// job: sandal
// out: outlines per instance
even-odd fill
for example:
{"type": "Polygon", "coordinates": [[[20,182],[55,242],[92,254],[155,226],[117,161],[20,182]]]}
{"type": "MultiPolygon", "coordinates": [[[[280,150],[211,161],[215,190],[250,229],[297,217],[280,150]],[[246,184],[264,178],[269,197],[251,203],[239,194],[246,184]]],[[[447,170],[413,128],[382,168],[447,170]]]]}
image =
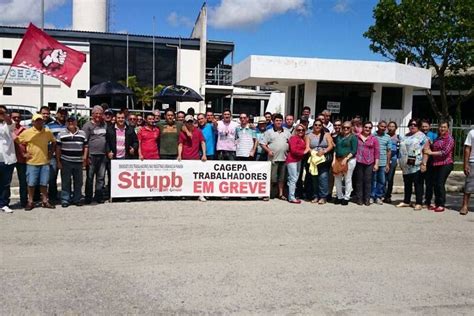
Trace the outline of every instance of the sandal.
{"type": "Polygon", "coordinates": [[[461,209],[459,212],[460,215],[467,215],[469,211],[467,210],[469,209],[461,209]]]}
{"type": "Polygon", "coordinates": [[[319,202],[317,203],[321,205],[326,204],[326,200],[325,199],[321,199],[318,201],[319,202]]]}
{"type": "Polygon", "coordinates": [[[311,200],[311,203],[315,204],[318,203],[318,199],[315,199],[311,200]]]}
{"type": "Polygon", "coordinates": [[[287,198],[284,196],[282,195],[278,197],[280,200],[287,201],[287,198]]]}
{"type": "Polygon", "coordinates": [[[42,202],[42,204],[41,204],[43,208],[54,209],[55,209],[55,205],[51,204],[48,200],[48,202],[42,202]]]}

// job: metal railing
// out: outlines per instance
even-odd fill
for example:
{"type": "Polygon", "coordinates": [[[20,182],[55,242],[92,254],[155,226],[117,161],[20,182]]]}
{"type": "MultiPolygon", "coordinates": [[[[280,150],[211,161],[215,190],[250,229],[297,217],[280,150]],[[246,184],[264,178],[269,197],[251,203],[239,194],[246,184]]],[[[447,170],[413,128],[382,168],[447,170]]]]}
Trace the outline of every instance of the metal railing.
{"type": "Polygon", "coordinates": [[[212,85],[216,85],[231,86],[232,84],[232,69],[230,65],[217,65],[216,67],[212,68],[206,68],[206,84],[212,85]]]}

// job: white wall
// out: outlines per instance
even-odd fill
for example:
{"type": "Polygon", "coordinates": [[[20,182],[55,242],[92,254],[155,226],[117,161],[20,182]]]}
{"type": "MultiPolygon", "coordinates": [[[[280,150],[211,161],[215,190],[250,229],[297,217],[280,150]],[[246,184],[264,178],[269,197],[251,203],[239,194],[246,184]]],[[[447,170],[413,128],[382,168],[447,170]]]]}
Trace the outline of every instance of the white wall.
{"type": "MultiPolygon", "coordinates": [[[[44,76],[44,106],[50,102],[55,103],[59,107],[66,103],[80,104],[89,106],[89,98],[78,98],[78,90],[89,90],[90,82],[90,64],[89,43],[77,42],[62,42],[72,48],[86,54],[86,61],[74,79],[70,88],[55,78],[44,76]]],[[[4,96],[2,91],[0,91],[0,103],[7,104],[25,105],[36,106],[39,110],[40,96],[40,87],[39,74],[35,75],[26,76],[28,69],[14,68],[19,73],[23,71],[23,79],[18,77],[6,81],[5,87],[12,87],[12,96],[4,96]]],[[[12,49],[12,59],[4,59],[0,55],[0,75],[4,69],[7,69],[13,60],[22,39],[6,38],[0,38],[0,50],[7,49],[12,49]]],[[[3,81],[4,77],[0,76],[0,81],[3,81]]]]}
{"type": "MultiPolygon", "coordinates": [[[[316,100],[317,86],[317,82],[315,81],[306,81],[305,83],[304,98],[304,105],[302,106],[309,106],[311,109],[311,116],[314,117],[316,113],[316,100]]],[[[298,116],[302,111],[302,107],[301,109],[297,109],[298,116]]]]}
{"type": "MultiPolygon", "coordinates": [[[[177,48],[177,84],[189,87],[200,93],[201,81],[200,75],[201,65],[201,54],[199,50],[193,50],[181,49],[177,48]]],[[[177,104],[177,110],[181,110],[185,111],[192,106],[195,109],[196,113],[205,111],[205,106],[204,102],[183,102],[177,104]]]]}

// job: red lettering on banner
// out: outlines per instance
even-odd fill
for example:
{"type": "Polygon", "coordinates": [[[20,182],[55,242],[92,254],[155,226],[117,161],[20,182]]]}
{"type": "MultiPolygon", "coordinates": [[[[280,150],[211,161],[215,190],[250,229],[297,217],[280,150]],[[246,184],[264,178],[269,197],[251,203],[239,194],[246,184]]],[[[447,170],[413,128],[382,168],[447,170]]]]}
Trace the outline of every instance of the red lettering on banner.
{"type": "Polygon", "coordinates": [[[234,182],[236,181],[230,182],[224,181],[219,184],[219,192],[223,194],[256,194],[254,193],[262,194],[266,194],[266,182],[234,182]]]}
{"type": "Polygon", "coordinates": [[[118,186],[121,189],[128,189],[133,186],[134,189],[140,189],[144,188],[149,189],[157,189],[158,191],[162,191],[167,190],[171,188],[175,189],[177,188],[181,188],[183,181],[182,177],[177,175],[174,171],[168,176],[161,176],[147,175],[143,171],[139,173],[137,172],[131,173],[126,171],[119,173],[118,178],[119,181],[118,186]]]}
{"type": "Polygon", "coordinates": [[[200,193],[204,194],[209,193],[213,193],[214,191],[214,184],[213,182],[199,181],[195,181],[193,184],[193,192],[196,193],[200,193]]]}

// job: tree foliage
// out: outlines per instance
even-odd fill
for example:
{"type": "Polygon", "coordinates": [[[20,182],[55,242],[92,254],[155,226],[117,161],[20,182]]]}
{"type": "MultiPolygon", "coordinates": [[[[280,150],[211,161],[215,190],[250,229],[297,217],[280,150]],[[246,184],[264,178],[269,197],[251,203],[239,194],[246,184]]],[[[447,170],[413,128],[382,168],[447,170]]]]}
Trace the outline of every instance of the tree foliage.
{"type": "MultiPolygon", "coordinates": [[[[137,105],[142,107],[143,109],[147,108],[151,109],[153,102],[153,95],[159,93],[164,87],[164,85],[159,84],[155,86],[154,91],[153,88],[148,86],[141,86],[138,81],[136,76],[129,76],[128,79],[128,86],[134,93],[134,95],[137,105]]],[[[126,81],[119,82],[124,85],[127,85],[126,81]]]]}
{"type": "MultiPolygon", "coordinates": [[[[435,74],[434,78],[439,83],[440,93],[440,100],[438,104],[429,89],[426,93],[433,109],[439,118],[449,118],[449,103],[447,91],[456,87],[451,86],[457,80],[450,80],[449,77],[457,76],[462,72],[464,76],[467,70],[473,66],[474,50],[473,38],[474,32],[474,0],[380,0],[374,9],[373,14],[375,22],[363,35],[371,40],[370,49],[394,61],[404,63],[406,58],[410,64],[434,70],[435,74]]],[[[462,97],[464,100],[473,96],[472,83],[468,93],[462,97]]]]}

